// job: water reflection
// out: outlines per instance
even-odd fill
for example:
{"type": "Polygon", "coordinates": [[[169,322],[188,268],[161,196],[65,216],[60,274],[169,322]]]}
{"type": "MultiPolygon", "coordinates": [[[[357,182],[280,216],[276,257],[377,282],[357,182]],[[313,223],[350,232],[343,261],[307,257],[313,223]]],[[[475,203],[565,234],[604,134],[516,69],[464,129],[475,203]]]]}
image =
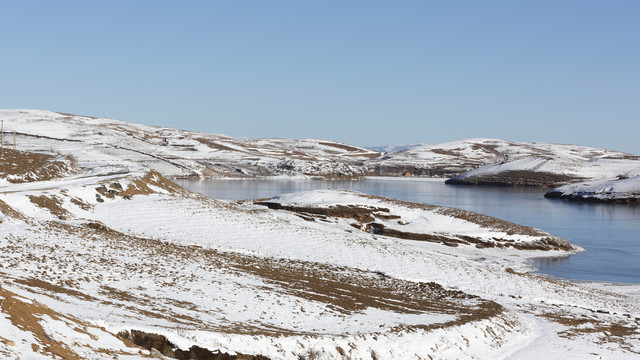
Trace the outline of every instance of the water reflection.
{"type": "Polygon", "coordinates": [[[562,263],[566,263],[569,261],[571,256],[559,256],[555,257],[546,257],[536,258],[534,259],[536,263],[542,266],[556,266],[561,264],[562,263]]]}
{"type": "Polygon", "coordinates": [[[535,188],[455,186],[445,185],[443,181],[436,181],[425,179],[398,179],[374,178],[355,181],[333,181],[278,179],[225,180],[205,181],[177,180],[180,184],[192,190],[214,198],[235,200],[271,197],[279,194],[316,189],[347,189],[405,200],[460,208],[485,214],[521,224],[540,228],[552,234],[563,237],[573,243],[586,248],[586,252],[559,259],[536,260],[535,265],[541,272],[560,277],[585,280],[597,280],[640,283],[640,221],[640,206],[587,203],[577,203],[543,197],[545,189],[535,188]]]}

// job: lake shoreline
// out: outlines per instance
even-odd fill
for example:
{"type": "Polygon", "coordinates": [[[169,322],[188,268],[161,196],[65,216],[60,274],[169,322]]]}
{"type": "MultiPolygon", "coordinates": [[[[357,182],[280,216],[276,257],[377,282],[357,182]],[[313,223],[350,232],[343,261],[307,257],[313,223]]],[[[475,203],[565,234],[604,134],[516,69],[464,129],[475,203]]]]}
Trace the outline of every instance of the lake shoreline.
{"type": "MultiPolygon", "coordinates": [[[[541,228],[555,235],[559,235],[587,250],[581,254],[587,254],[576,259],[575,254],[569,257],[568,263],[578,263],[582,279],[562,275],[574,271],[563,264],[557,264],[553,269],[543,268],[545,274],[556,277],[571,280],[602,281],[602,279],[584,279],[590,275],[598,273],[597,267],[602,264],[604,272],[610,261],[608,255],[591,249],[602,245],[598,237],[602,233],[616,233],[616,213],[621,213],[623,217],[640,217],[640,212],[635,209],[618,205],[570,203],[553,199],[545,199],[541,188],[531,187],[447,186],[442,178],[418,177],[384,177],[373,176],[358,180],[317,180],[305,178],[225,179],[215,180],[175,180],[178,184],[213,198],[234,200],[267,199],[278,194],[322,188],[338,189],[343,188],[402,200],[415,201],[412,197],[419,196],[418,202],[422,202],[474,211],[517,223],[541,228]],[[585,216],[589,219],[595,220],[601,216],[606,220],[610,230],[598,229],[592,221],[584,220],[585,216]],[[589,269],[583,257],[597,259],[593,269],[589,269]],[[567,224],[574,224],[576,228],[572,230],[567,224]],[[593,230],[580,229],[581,225],[593,230]]],[[[636,248],[629,254],[624,255],[614,263],[614,267],[627,263],[632,267],[634,254],[640,251],[636,248]]],[[[631,236],[636,229],[632,227],[625,232],[631,236]]],[[[617,282],[616,278],[612,277],[606,281],[617,282]]],[[[625,222],[624,227],[631,226],[625,222]]],[[[634,281],[640,282],[640,277],[634,281]]]]}

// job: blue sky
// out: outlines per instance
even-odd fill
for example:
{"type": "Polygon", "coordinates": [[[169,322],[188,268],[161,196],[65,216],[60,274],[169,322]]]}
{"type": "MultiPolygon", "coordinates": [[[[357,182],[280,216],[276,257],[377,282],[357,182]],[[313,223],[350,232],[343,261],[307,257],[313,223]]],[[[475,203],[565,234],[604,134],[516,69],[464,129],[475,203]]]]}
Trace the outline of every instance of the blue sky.
{"type": "Polygon", "coordinates": [[[108,117],[126,121],[246,137],[319,137],[360,145],[384,145],[421,142],[436,143],[470,137],[488,137],[519,141],[538,141],[580,144],[640,153],[640,1],[539,0],[533,1],[244,1],[0,1],[0,108],[31,108],[108,117]]]}

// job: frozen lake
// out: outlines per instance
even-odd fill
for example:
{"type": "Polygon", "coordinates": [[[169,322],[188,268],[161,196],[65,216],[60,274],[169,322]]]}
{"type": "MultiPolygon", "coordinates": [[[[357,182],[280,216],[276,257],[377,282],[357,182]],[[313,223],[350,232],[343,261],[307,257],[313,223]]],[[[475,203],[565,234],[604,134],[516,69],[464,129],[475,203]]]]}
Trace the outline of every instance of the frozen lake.
{"type": "Polygon", "coordinates": [[[364,180],[344,181],[304,180],[296,179],[206,180],[176,180],[176,182],[189,189],[213,198],[235,200],[264,198],[286,193],[315,189],[348,189],[374,195],[459,208],[481,213],[524,225],[536,227],[564,238],[588,251],[566,257],[536,261],[534,265],[543,273],[570,279],[640,283],[640,206],[567,202],[563,200],[543,198],[545,189],[534,188],[485,187],[445,185],[444,180],[411,178],[369,178],[364,180]]]}

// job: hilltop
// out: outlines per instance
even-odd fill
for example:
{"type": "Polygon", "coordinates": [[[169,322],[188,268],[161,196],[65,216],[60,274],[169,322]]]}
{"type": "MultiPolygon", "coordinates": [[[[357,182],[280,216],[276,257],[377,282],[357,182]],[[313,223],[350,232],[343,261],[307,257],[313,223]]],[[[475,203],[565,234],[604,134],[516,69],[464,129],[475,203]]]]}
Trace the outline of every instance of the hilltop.
{"type": "Polygon", "coordinates": [[[393,147],[378,147],[378,151],[328,140],[310,139],[246,139],[145,125],[140,125],[109,119],[34,110],[0,110],[7,134],[16,131],[18,149],[41,152],[53,149],[65,155],[71,154],[85,167],[92,167],[92,163],[111,163],[123,169],[151,168],[169,177],[191,177],[212,178],[231,177],[298,176],[346,179],[377,175],[390,176],[407,176],[456,177],[451,183],[554,186],[590,179],[604,179],[640,167],[640,162],[637,156],[620,152],[579,146],[541,143],[522,143],[491,139],[470,139],[434,145],[421,144],[393,147]]]}

